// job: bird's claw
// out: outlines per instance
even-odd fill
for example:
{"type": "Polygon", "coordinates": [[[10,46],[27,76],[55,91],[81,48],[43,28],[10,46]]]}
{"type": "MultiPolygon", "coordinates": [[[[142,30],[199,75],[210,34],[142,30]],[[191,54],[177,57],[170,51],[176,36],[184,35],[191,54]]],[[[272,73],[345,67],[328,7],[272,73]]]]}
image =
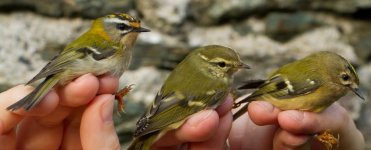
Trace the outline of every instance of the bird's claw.
{"type": "Polygon", "coordinates": [[[315,135],[315,139],[316,139],[324,145],[327,150],[331,150],[333,147],[333,145],[337,145],[337,147],[339,146],[339,142],[340,136],[338,133],[336,138],[331,132],[331,130],[326,130],[321,132],[315,135]]]}
{"type": "Polygon", "coordinates": [[[232,108],[233,109],[238,108],[241,104],[242,103],[238,103],[234,102],[232,108]]]}
{"type": "Polygon", "coordinates": [[[125,106],[123,97],[129,93],[132,89],[132,86],[135,84],[130,84],[132,85],[126,86],[117,92],[115,94],[115,98],[118,102],[118,112],[122,112],[125,106]]]}

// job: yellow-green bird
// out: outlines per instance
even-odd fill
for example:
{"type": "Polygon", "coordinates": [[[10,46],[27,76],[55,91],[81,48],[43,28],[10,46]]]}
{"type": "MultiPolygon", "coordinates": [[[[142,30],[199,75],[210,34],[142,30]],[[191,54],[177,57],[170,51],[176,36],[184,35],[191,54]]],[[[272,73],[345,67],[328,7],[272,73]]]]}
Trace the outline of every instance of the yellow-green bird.
{"type": "MultiPolygon", "coordinates": [[[[251,80],[239,89],[252,89],[257,88],[257,90],[247,97],[236,104],[236,107],[243,103],[259,100],[266,101],[271,103],[282,110],[299,110],[315,112],[320,112],[329,106],[343,96],[349,91],[352,91],[361,98],[364,99],[359,91],[359,79],[353,66],[343,57],[335,53],[326,51],[314,53],[300,60],[284,65],[276,71],[271,74],[267,80],[251,80]]],[[[234,120],[246,112],[248,104],[233,115],[234,120]]]]}
{"type": "Polygon", "coordinates": [[[9,110],[16,110],[22,108],[28,111],[40,102],[40,101],[55,85],[59,85],[63,86],[75,78],[87,73],[92,73],[95,75],[100,75],[108,73],[114,75],[112,76],[120,77],[127,68],[130,62],[132,54],[132,48],[140,32],[147,32],[150,30],[140,27],[140,20],[139,20],[125,13],[118,13],[105,16],[94,20],[90,29],[69,44],[55,57],[33,78],[26,84],[29,84],[41,79],[45,79],[31,93],[7,108],[9,110]]]}
{"type": "Polygon", "coordinates": [[[231,84],[233,80],[233,74],[241,68],[250,68],[241,61],[238,54],[233,50],[226,47],[215,45],[211,45],[196,49],[193,51],[174,69],[165,82],[155,98],[153,104],[139,120],[134,135],[134,140],[128,150],[149,150],[152,144],[156,141],[168,131],[180,127],[189,116],[202,110],[207,109],[213,109],[223,103],[231,88],[231,84]]]}

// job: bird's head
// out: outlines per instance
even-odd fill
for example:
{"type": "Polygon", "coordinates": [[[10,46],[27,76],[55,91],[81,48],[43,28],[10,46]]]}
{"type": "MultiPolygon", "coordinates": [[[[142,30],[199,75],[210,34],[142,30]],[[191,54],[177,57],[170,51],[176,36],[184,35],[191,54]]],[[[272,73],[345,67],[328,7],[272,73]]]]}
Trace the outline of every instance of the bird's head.
{"type": "Polygon", "coordinates": [[[134,42],[139,32],[148,32],[151,30],[141,27],[141,21],[127,14],[123,13],[114,13],[116,14],[112,14],[96,19],[93,23],[92,30],[98,33],[104,34],[113,40],[118,41],[122,40],[124,38],[134,38],[134,42]]]}
{"type": "Polygon", "coordinates": [[[223,46],[215,45],[209,45],[196,50],[195,54],[199,61],[199,64],[206,70],[213,75],[218,76],[223,76],[223,77],[232,75],[237,71],[242,68],[249,69],[250,67],[242,62],[238,54],[232,49],[223,46]]]}
{"type": "Polygon", "coordinates": [[[349,63],[346,59],[339,55],[335,53],[331,52],[321,52],[317,54],[320,58],[326,60],[327,71],[329,72],[332,82],[336,83],[345,87],[352,91],[358,96],[362,99],[364,100],[364,98],[361,93],[359,89],[359,85],[360,83],[359,78],[354,68],[351,63],[349,63]]]}

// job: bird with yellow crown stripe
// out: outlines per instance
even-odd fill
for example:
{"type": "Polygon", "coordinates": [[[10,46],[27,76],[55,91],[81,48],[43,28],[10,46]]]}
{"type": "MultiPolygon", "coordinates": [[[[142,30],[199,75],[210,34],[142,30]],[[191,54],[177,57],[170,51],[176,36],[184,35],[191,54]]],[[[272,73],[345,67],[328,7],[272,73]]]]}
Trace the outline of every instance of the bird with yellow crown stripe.
{"type": "Polygon", "coordinates": [[[91,28],[69,44],[56,56],[33,78],[26,84],[32,83],[41,79],[45,79],[32,92],[17,102],[6,108],[13,111],[22,108],[28,111],[38,104],[43,97],[55,86],[58,85],[62,86],[68,83],[75,78],[87,73],[93,73],[94,75],[111,74],[116,77],[120,77],[129,66],[132,55],[132,48],[136,40],[139,33],[149,31],[148,29],[141,27],[139,20],[125,13],[117,13],[98,18],[92,22],[91,28]]]}
{"type": "MultiPolygon", "coordinates": [[[[258,89],[250,95],[235,103],[235,108],[244,103],[247,103],[233,115],[233,120],[235,120],[245,113],[251,101],[266,101],[272,104],[282,110],[298,110],[314,112],[321,112],[343,96],[349,91],[353,92],[362,99],[365,99],[359,91],[359,78],[353,66],[343,57],[335,53],[327,51],[320,51],[312,54],[300,60],[287,64],[270,74],[267,80],[250,80],[239,89],[258,89]]],[[[327,149],[331,149],[333,144],[337,144],[338,140],[326,130],[316,135],[316,139],[323,143],[327,149]]]]}

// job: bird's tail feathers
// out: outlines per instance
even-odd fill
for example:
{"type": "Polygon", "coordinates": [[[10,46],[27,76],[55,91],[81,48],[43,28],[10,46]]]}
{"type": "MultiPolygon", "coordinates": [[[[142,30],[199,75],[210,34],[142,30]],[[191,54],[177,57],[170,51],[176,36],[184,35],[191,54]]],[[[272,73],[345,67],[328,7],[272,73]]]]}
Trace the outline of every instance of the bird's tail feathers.
{"type": "Polygon", "coordinates": [[[158,136],[155,135],[148,135],[150,136],[135,138],[131,144],[130,145],[128,149],[129,150],[149,150],[151,149],[151,145],[156,141],[156,137],[158,136]]]}
{"type": "Polygon", "coordinates": [[[6,108],[8,110],[14,111],[23,107],[26,111],[28,111],[40,102],[40,101],[50,90],[52,88],[58,83],[58,79],[57,78],[52,76],[47,78],[41,83],[36,87],[36,89],[26,96],[20,100],[6,108]]]}

